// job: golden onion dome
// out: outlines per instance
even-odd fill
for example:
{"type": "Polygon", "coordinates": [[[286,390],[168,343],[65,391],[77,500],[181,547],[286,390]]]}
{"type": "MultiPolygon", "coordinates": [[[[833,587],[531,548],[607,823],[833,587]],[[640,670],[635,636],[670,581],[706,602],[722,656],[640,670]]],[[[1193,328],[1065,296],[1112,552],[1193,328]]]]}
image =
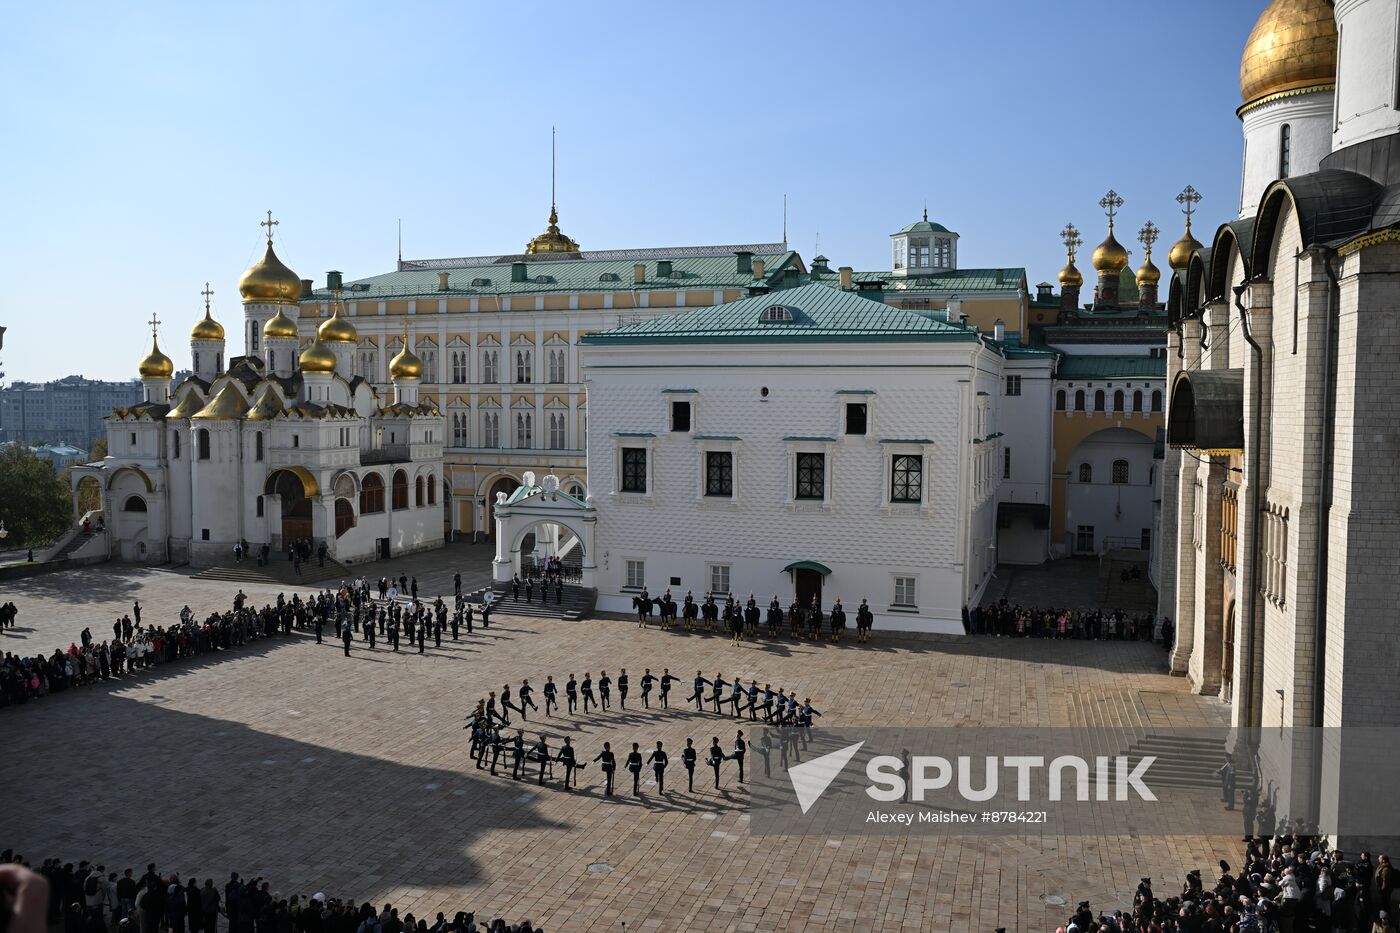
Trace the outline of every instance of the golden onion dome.
{"type": "Polygon", "coordinates": [[[174,372],[174,365],[172,360],[160,351],[156,338],[153,334],[152,351],[138,364],[138,372],[142,378],[155,378],[168,379],[172,377],[174,372]]]}
{"type": "Polygon", "coordinates": [[[1183,235],[1171,248],[1168,255],[1169,266],[1174,270],[1183,270],[1188,266],[1192,253],[1202,248],[1202,244],[1195,239],[1188,225],[1183,235]]]}
{"type": "Polygon", "coordinates": [[[390,367],[391,378],[396,381],[407,379],[421,379],[423,372],[423,362],[409,347],[408,341],[405,340],[404,346],[396,356],[391,360],[390,367]]]}
{"type": "Polygon", "coordinates": [[[240,419],[246,414],[248,406],[242,394],[230,380],[200,411],[191,416],[192,420],[229,420],[240,419]]]}
{"type": "Polygon", "coordinates": [[[317,337],[312,342],[300,355],[299,360],[300,369],[305,373],[320,374],[330,374],[335,372],[336,366],[336,358],[333,352],[317,337]]]}
{"type": "Polygon", "coordinates": [[[330,317],[318,327],[318,335],[321,340],[327,342],[335,342],[354,343],[358,340],[357,330],[347,318],[341,317],[338,306],[330,317]]]}
{"type": "Polygon", "coordinates": [[[1240,91],[1243,102],[1248,104],[1273,94],[1312,87],[1325,87],[1335,83],[1338,39],[1332,0],[1274,0],[1260,16],[1248,37],[1240,63],[1240,91]]]}
{"type": "Polygon", "coordinates": [[[1139,287],[1158,284],[1161,277],[1161,272],[1151,260],[1150,254],[1136,272],[1136,282],[1139,287]]]}
{"type": "Polygon", "coordinates": [[[1083,285],[1083,276],[1071,260],[1060,271],[1058,275],[1058,281],[1063,286],[1071,286],[1078,287],[1083,285]]]}
{"type": "Polygon", "coordinates": [[[1127,266],[1129,261],[1128,251],[1115,239],[1111,225],[1108,235],[1104,241],[1094,249],[1091,259],[1092,265],[1099,272],[1118,272],[1127,266]]]}
{"type": "Polygon", "coordinates": [[[263,328],[263,335],[265,339],[296,339],[300,336],[296,323],[289,318],[279,309],[276,315],[267,321],[263,328]]]}
{"type": "Polygon", "coordinates": [[[559,228],[557,210],[552,206],[546,231],[533,239],[527,244],[526,254],[554,253],[576,253],[580,251],[578,243],[562,233],[559,228]]]}
{"type": "Polygon", "coordinates": [[[269,240],[264,256],[245,271],[239,281],[239,291],[245,302],[266,302],[287,304],[297,302],[302,294],[302,283],[298,276],[278,259],[269,240]]]}
{"type": "Polygon", "coordinates": [[[191,330],[191,340],[207,340],[222,341],[226,338],[224,328],[216,321],[212,319],[209,309],[207,307],[205,315],[191,330]]]}

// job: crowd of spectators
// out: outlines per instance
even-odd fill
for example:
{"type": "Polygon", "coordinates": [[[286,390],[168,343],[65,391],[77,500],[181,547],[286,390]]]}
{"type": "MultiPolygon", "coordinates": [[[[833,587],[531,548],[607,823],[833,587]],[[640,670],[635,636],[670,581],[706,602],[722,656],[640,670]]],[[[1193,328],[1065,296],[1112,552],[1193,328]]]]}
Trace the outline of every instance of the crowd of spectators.
{"type": "Polygon", "coordinates": [[[1159,639],[1170,646],[1172,633],[1171,621],[1164,618],[1159,626],[1151,613],[1130,613],[1124,610],[1074,609],[1016,605],[1004,598],[994,603],[965,610],[964,624],[968,634],[1010,637],[1029,637],[1084,640],[1153,641],[1159,639]]]}

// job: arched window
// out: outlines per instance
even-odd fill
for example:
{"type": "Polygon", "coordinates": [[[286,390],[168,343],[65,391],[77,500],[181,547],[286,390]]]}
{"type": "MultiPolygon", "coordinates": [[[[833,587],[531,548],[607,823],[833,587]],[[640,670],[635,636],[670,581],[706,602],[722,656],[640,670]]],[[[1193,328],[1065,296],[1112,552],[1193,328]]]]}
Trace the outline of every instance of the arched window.
{"type": "Polygon", "coordinates": [[[1120,412],[1124,411],[1125,397],[1123,390],[1116,390],[1114,394],[1114,412],[1120,412]]]}
{"type": "Polygon", "coordinates": [[[1151,412],[1162,412],[1162,392],[1159,390],[1153,390],[1151,397],[1151,412]]]}
{"type": "Polygon", "coordinates": [[[484,383],[499,383],[499,358],[498,351],[494,350],[483,351],[482,370],[482,377],[481,381],[484,383]]]}
{"type": "Polygon", "coordinates": [[[565,354],[563,350],[551,350],[549,356],[549,381],[552,383],[564,383],[566,380],[565,354]]]}
{"type": "Polygon", "coordinates": [[[427,485],[427,501],[430,506],[436,504],[436,495],[437,483],[435,475],[429,475],[427,485]]]}
{"type": "Polygon", "coordinates": [[[1126,459],[1116,459],[1112,465],[1111,482],[1114,484],[1128,484],[1130,473],[1129,463],[1126,459]]]}
{"type": "Polygon", "coordinates": [[[1279,162],[1278,177],[1282,179],[1289,177],[1291,158],[1291,125],[1283,124],[1280,128],[1279,162]]]}
{"type": "Polygon", "coordinates": [[[516,377],[514,382],[522,384],[527,384],[532,382],[532,367],[531,352],[528,350],[517,350],[515,356],[516,377]]]}
{"type": "Polygon", "coordinates": [[[500,448],[499,412],[485,412],[482,417],[483,423],[482,446],[486,448],[500,448]]]}
{"type": "Polygon", "coordinates": [[[263,432],[259,431],[255,433],[255,461],[261,461],[264,459],[264,436],[263,432]]]}
{"type": "Polygon", "coordinates": [[[1135,390],[1133,396],[1133,412],[1143,412],[1143,396],[1141,390],[1135,390]]]}
{"type": "Polygon", "coordinates": [[[420,508],[424,506],[425,502],[425,491],[423,478],[420,476],[415,479],[415,498],[414,503],[416,507],[420,508]]]}
{"type": "Polygon", "coordinates": [[[125,512],[136,512],[143,513],[147,512],[147,505],[144,499],[139,496],[134,495],[127,498],[123,504],[122,509],[125,512]]]}
{"type": "Polygon", "coordinates": [[[550,449],[561,450],[566,447],[566,415],[562,413],[549,413],[549,437],[548,444],[550,449]]]}
{"type": "Polygon", "coordinates": [[[1062,389],[1057,391],[1055,411],[1062,411],[1066,410],[1067,398],[1066,390],[1062,389]]]}
{"type": "Polygon", "coordinates": [[[1085,393],[1083,389],[1077,390],[1075,398],[1075,411],[1085,411],[1085,393]]]}
{"type": "Polygon", "coordinates": [[[1095,392],[1094,403],[1094,410],[1100,412],[1105,410],[1105,393],[1102,389],[1095,392]]]}
{"type": "Polygon", "coordinates": [[[363,478],[360,497],[361,501],[360,512],[364,514],[382,513],[385,509],[385,491],[383,481],[378,473],[369,473],[363,478]]]}
{"type": "Polygon", "coordinates": [[[197,431],[198,459],[202,460],[206,460],[210,459],[210,435],[208,430],[202,428],[197,431]]]}
{"type": "Polygon", "coordinates": [[[408,480],[405,471],[399,470],[393,474],[392,483],[392,510],[403,510],[408,508],[408,480]]]}
{"type": "Polygon", "coordinates": [[[525,449],[533,448],[532,414],[528,412],[518,412],[516,418],[516,432],[515,447],[525,449]]]}
{"type": "Polygon", "coordinates": [[[345,498],[336,498],[335,503],[335,533],[337,538],[344,535],[348,531],[355,526],[355,515],[350,500],[345,498]]]}
{"type": "Polygon", "coordinates": [[[1086,463],[1082,463],[1079,468],[1079,482],[1084,483],[1092,483],[1092,468],[1090,464],[1086,463]]]}

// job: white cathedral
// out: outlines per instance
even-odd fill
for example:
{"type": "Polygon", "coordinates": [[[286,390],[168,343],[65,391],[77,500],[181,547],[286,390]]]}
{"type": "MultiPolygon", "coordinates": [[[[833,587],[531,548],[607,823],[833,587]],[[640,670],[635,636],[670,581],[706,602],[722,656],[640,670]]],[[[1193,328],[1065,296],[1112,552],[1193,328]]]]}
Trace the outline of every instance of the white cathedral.
{"type": "Polygon", "coordinates": [[[75,501],[83,488],[96,491],[115,559],[141,562],[186,561],[197,566],[229,562],[240,543],[254,555],[265,544],[277,553],[293,541],[324,542],[330,557],[343,561],[371,559],[439,546],[443,543],[442,466],[444,419],[435,403],[417,398],[424,367],[405,334],[404,347],[392,361],[393,401],[379,398],[373,385],[351,373],[358,332],[338,308],[303,339],[298,322],[304,283],[274,254],[269,217],[266,253],[239,280],[245,320],[246,356],[227,358],[224,328],[211,317],[207,290],[205,314],[190,333],[193,373],[172,388],[175,365],[159,348],[154,332],[151,353],[138,364],[145,399],[107,418],[108,457],[71,471],[75,501]]]}

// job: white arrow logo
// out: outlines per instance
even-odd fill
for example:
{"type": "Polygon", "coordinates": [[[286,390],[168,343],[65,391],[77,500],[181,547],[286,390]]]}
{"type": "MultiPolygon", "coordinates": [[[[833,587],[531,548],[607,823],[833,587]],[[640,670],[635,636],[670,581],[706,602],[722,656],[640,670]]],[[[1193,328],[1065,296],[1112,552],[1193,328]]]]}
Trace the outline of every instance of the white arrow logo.
{"type": "Polygon", "coordinates": [[[789,775],[803,814],[807,813],[834,780],[865,743],[862,741],[801,764],[791,766],[788,770],[789,775]]]}

